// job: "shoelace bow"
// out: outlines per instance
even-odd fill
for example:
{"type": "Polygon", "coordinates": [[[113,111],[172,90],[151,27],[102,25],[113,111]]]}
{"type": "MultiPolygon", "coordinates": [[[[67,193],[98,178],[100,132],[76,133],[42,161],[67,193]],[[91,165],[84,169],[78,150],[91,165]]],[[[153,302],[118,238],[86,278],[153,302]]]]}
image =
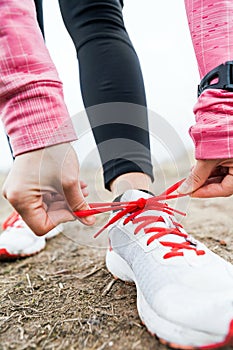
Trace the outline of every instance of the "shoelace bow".
{"type": "MultiPolygon", "coordinates": [[[[13,227],[14,225],[20,218],[19,214],[15,211],[13,211],[9,216],[3,223],[2,225],[2,229],[5,230],[9,227],[13,227]]],[[[21,226],[20,222],[18,226],[17,224],[17,227],[21,227],[21,226]]]]}
{"type": "Polygon", "coordinates": [[[197,249],[195,241],[187,234],[180,231],[182,225],[172,220],[175,227],[174,228],[152,227],[146,227],[150,224],[158,222],[165,222],[163,216],[145,215],[138,217],[137,216],[149,210],[157,210],[172,215],[175,213],[185,216],[186,214],[169,206],[161,201],[172,199],[185,196],[184,194],[172,194],[181,184],[185,180],[181,180],[170,187],[168,189],[158,196],[151,197],[147,199],[141,198],[136,201],[124,202],[91,203],[89,205],[91,209],[80,211],[74,211],[74,214],[79,217],[83,217],[106,212],[114,210],[114,211],[118,211],[94,236],[95,238],[101,234],[105,229],[125,216],[126,217],[123,223],[125,225],[131,221],[134,224],[138,224],[135,229],[134,234],[136,235],[142,228],[146,234],[155,232],[147,241],[147,245],[149,245],[155,240],[163,237],[164,236],[173,234],[184,238],[184,242],[180,243],[165,241],[159,241],[163,246],[171,248],[171,251],[165,254],[163,258],[166,259],[177,256],[184,256],[183,249],[195,251],[197,255],[204,255],[206,251],[197,249]]]}

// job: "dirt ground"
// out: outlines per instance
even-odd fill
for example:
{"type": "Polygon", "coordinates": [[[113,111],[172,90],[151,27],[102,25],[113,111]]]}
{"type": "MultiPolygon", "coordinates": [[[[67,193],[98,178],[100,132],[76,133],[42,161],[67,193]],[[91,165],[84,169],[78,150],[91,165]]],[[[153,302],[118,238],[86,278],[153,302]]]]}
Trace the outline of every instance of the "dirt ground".
{"type": "MultiPolygon", "coordinates": [[[[96,228],[86,228],[77,222],[68,223],[64,227],[63,233],[48,242],[46,249],[37,255],[26,259],[1,263],[0,276],[0,350],[17,349],[47,349],[114,350],[150,350],[154,349],[163,350],[168,349],[148,333],[138,317],[135,303],[136,299],[135,287],[113,279],[106,269],[104,261],[106,246],[106,233],[94,241],[93,234],[107,219],[107,215],[100,215],[96,228]]],[[[187,210],[188,215],[182,222],[189,232],[206,243],[211,249],[233,263],[233,198],[213,200],[183,200],[178,206],[183,210],[187,210]]],[[[89,201],[111,199],[108,193],[104,190],[96,170],[95,188],[89,188],[94,194],[89,201]]],[[[1,211],[0,221],[2,222],[11,209],[5,200],[0,199],[1,211]]],[[[179,179],[166,168],[167,184],[179,179]]],[[[89,181],[93,176],[93,171],[84,171],[85,180],[89,181]]]]}

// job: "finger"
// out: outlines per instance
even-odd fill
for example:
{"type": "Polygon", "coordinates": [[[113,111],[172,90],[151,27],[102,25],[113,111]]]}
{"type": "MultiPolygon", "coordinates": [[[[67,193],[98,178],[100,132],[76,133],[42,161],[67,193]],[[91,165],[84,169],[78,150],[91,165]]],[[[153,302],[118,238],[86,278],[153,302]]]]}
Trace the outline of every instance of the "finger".
{"type": "Polygon", "coordinates": [[[80,185],[82,192],[83,196],[86,197],[89,195],[89,191],[87,189],[88,186],[84,181],[80,180],[80,185]]]}
{"type": "Polygon", "coordinates": [[[63,222],[71,221],[75,220],[72,214],[68,209],[64,209],[64,205],[57,210],[50,213],[47,205],[42,201],[42,197],[38,196],[37,198],[33,197],[34,198],[27,198],[24,201],[16,200],[13,198],[8,196],[7,198],[25,222],[31,229],[36,235],[41,236],[45,234],[51,230],[59,224],[63,222]]]}
{"type": "Polygon", "coordinates": [[[89,193],[89,192],[85,187],[83,190],[82,188],[82,193],[85,198],[88,197],[89,193]]]}
{"type": "MultiPolygon", "coordinates": [[[[86,210],[90,209],[90,208],[84,198],[79,182],[75,179],[72,181],[66,182],[63,186],[64,194],[71,211],[86,210]]],[[[95,222],[95,218],[93,215],[85,217],[79,219],[83,224],[88,225],[93,225],[95,222]]]]}
{"type": "Polygon", "coordinates": [[[182,194],[189,194],[201,187],[201,186],[205,184],[206,181],[215,167],[217,161],[213,161],[209,160],[208,161],[202,160],[198,160],[196,164],[189,175],[186,179],[178,189],[177,191],[182,194]]]}
{"type": "Polygon", "coordinates": [[[84,181],[80,180],[80,185],[81,189],[85,189],[84,188],[88,187],[88,186],[84,181]]]}
{"type": "Polygon", "coordinates": [[[230,173],[229,175],[225,176],[222,181],[221,183],[212,183],[202,187],[197,190],[198,191],[193,192],[191,196],[195,198],[204,198],[223,197],[227,197],[233,194],[233,177],[230,173]]]}

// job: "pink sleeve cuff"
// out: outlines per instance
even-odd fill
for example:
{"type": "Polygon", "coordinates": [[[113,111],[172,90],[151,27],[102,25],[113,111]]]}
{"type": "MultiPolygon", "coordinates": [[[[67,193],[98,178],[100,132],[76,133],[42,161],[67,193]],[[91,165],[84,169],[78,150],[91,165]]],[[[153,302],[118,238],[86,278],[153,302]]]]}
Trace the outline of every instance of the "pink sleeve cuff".
{"type": "Polygon", "coordinates": [[[196,124],[190,128],[190,133],[195,145],[195,155],[196,159],[214,159],[233,158],[233,93],[224,90],[210,89],[206,89],[200,96],[194,108],[194,112],[196,117],[196,124]]]}
{"type": "Polygon", "coordinates": [[[36,83],[32,83],[25,86],[16,94],[6,97],[3,103],[2,118],[5,125],[6,131],[9,136],[15,157],[19,154],[57,144],[76,140],[77,138],[74,128],[63,99],[62,83],[53,81],[41,81],[36,83]]]}
{"type": "Polygon", "coordinates": [[[1,25],[0,36],[0,45],[1,49],[0,60],[0,111],[6,131],[9,136],[13,149],[15,155],[57,144],[72,141],[77,138],[64,101],[62,86],[55,67],[46,48],[44,41],[37,23],[35,7],[33,0],[1,0],[0,21],[1,25]]]}

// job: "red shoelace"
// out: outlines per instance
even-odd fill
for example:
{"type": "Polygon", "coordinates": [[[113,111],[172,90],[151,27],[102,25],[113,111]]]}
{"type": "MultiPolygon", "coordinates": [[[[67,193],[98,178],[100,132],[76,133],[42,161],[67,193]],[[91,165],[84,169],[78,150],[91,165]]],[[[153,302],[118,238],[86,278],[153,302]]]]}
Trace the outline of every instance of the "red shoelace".
{"type": "MultiPolygon", "coordinates": [[[[19,215],[16,211],[13,211],[5,221],[4,221],[2,225],[2,229],[5,230],[9,227],[13,227],[15,223],[19,220],[20,216],[19,215]]],[[[17,227],[21,227],[21,226],[20,222],[18,226],[17,224],[17,227]]]]}
{"type": "Polygon", "coordinates": [[[153,227],[147,227],[147,226],[157,222],[165,222],[163,216],[149,215],[145,215],[138,217],[137,216],[149,210],[154,210],[163,212],[172,215],[175,213],[185,216],[186,214],[167,205],[167,203],[161,202],[165,200],[174,199],[185,196],[184,194],[173,194],[184,180],[181,180],[170,187],[164,192],[158,196],[154,196],[147,199],[141,198],[135,201],[125,202],[90,203],[89,205],[91,209],[87,210],[73,212],[78,218],[110,211],[119,211],[94,235],[95,239],[100,234],[108,227],[116,222],[125,216],[126,217],[123,223],[125,225],[131,221],[133,224],[137,224],[134,232],[135,236],[140,230],[144,230],[145,234],[154,233],[147,241],[147,245],[149,245],[155,240],[157,240],[167,235],[176,235],[184,238],[184,241],[180,243],[165,241],[159,241],[163,246],[171,248],[170,252],[169,252],[164,255],[164,259],[166,259],[177,256],[184,256],[183,249],[195,251],[197,255],[204,255],[206,251],[197,249],[195,242],[189,235],[180,231],[182,225],[172,220],[175,228],[153,227]]]}

